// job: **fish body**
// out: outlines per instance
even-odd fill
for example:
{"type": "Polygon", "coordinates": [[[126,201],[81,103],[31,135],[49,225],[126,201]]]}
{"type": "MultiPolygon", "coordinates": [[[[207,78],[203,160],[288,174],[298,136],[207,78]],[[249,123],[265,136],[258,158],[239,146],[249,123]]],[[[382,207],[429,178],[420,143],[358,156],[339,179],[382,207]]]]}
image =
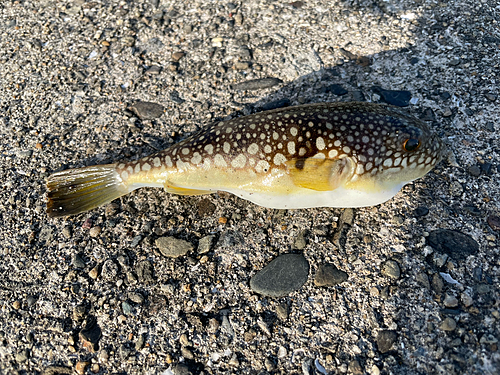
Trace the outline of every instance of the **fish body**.
{"type": "Polygon", "coordinates": [[[443,141],[424,123],[406,114],[398,108],[380,104],[349,102],[345,103],[321,103],[282,108],[215,123],[163,151],[136,161],[73,169],[55,173],[48,178],[48,215],[53,217],[71,215],[92,209],[141,187],[164,187],[168,192],[185,195],[209,194],[218,191],[227,191],[259,205],[271,208],[290,209],[317,207],[360,207],[380,204],[391,198],[407,183],[425,175],[441,160],[444,150],[443,141]]]}

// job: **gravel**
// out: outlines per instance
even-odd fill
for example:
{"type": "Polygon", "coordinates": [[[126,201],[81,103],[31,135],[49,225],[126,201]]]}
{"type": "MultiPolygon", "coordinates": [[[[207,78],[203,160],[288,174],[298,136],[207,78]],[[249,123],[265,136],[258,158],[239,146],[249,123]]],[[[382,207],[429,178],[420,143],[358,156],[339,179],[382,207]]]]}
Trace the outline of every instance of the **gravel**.
{"type": "MultiPolygon", "coordinates": [[[[497,1],[326,1],[190,1],[150,0],[124,1],[24,1],[0,0],[0,242],[0,374],[128,373],[247,374],[273,373],[302,374],[386,373],[395,374],[494,374],[499,367],[500,225],[498,72],[500,58],[497,1]],[[325,101],[391,102],[426,122],[446,141],[453,154],[425,177],[411,183],[392,199],[376,207],[349,209],[272,210],[259,207],[223,192],[202,196],[175,196],[154,188],[142,188],[99,209],[70,218],[50,219],[45,215],[45,177],[66,168],[134,160],[165,148],[212,123],[266,109],[325,101]],[[348,281],[329,287],[317,287],[313,274],[303,276],[298,290],[278,298],[254,293],[249,281],[276,257],[296,251],[314,270],[331,263],[349,275],[348,281]],[[191,250],[176,258],[163,256],[155,242],[165,236],[189,242],[191,250]],[[389,268],[390,277],[381,273],[389,260],[399,266],[389,268]],[[180,344],[180,335],[186,335],[188,345],[180,344]]],[[[296,272],[288,269],[290,278],[299,285],[296,272]]]]}

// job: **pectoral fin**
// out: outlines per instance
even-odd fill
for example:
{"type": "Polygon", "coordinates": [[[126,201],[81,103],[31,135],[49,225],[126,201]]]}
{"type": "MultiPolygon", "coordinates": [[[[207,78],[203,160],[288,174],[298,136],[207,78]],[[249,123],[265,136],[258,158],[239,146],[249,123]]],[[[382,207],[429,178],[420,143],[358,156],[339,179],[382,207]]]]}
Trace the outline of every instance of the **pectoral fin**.
{"type": "Polygon", "coordinates": [[[318,191],[331,191],[343,185],[352,178],[355,168],[355,163],[351,158],[347,157],[335,159],[301,158],[303,159],[292,159],[286,163],[287,169],[295,185],[301,187],[318,191]]]}
{"type": "Polygon", "coordinates": [[[202,195],[209,194],[213,193],[213,191],[207,190],[201,190],[184,188],[176,186],[170,185],[167,183],[164,184],[164,189],[168,192],[173,194],[182,195],[202,195]]]}

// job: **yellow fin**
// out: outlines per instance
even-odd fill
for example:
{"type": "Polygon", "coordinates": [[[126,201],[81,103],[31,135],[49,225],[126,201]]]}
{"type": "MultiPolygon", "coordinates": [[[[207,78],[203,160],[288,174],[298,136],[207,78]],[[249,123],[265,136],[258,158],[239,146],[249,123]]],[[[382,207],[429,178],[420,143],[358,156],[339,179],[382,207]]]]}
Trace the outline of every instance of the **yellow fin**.
{"type": "Polygon", "coordinates": [[[169,193],[180,195],[202,195],[209,194],[213,193],[213,191],[207,190],[201,190],[184,188],[167,184],[166,182],[164,185],[164,189],[169,193]]]}
{"type": "Polygon", "coordinates": [[[355,168],[355,163],[351,158],[347,157],[336,159],[328,159],[310,158],[292,159],[286,163],[288,172],[296,186],[318,191],[331,191],[345,184],[353,176],[355,168]]]}

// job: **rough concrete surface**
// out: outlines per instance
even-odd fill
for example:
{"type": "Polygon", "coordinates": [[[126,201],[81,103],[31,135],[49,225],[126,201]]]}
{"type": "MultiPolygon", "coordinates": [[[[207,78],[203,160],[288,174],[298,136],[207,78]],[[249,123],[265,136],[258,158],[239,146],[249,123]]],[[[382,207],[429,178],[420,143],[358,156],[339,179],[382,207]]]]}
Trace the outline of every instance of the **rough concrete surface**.
{"type": "Polygon", "coordinates": [[[499,281],[500,151],[499,121],[500,3],[493,0],[392,0],[212,1],[128,0],[2,0],[0,6],[0,374],[347,374],[500,374],[500,300],[499,281]],[[395,197],[381,206],[353,210],[350,222],[344,222],[341,209],[267,210],[225,193],[196,197],[172,196],[160,189],[144,188],[93,211],[65,219],[49,219],[45,213],[45,178],[53,171],[120,160],[133,160],[169,146],[210,123],[280,105],[331,101],[389,101],[395,93],[382,90],[400,90],[396,99],[410,100],[406,111],[431,123],[454,154],[424,178],[408,185],[395,197]],[[289,253],[303,253],[310,265],[309,279],[300,290],[281,298],[262,297],[251,290],[248,280],[278,255],[289,253]],[[154,243],[163,236],[189,241],[195,249],[176,259],[163,256],[154,243]],[[348,274],[348,280],[330,287],[315,286],[315,272],[326,263],[348,274]],[[263,89],[237,84],[260,78],[280,79],[263,81],[263,89]]]}

